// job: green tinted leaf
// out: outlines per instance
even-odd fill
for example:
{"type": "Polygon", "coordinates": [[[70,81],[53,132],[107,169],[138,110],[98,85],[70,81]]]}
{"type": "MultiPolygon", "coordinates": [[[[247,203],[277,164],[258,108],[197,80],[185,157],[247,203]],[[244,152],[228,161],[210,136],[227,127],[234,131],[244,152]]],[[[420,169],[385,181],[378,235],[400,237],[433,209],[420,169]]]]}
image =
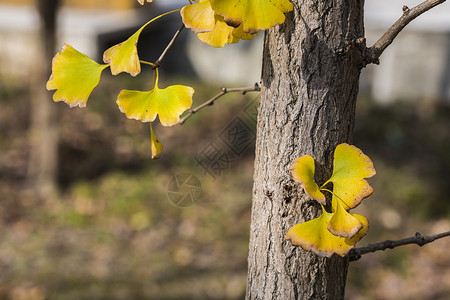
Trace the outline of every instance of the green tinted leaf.
{"type": "Polygon", "coordinates": [[[141,67],[137,51],[137,44],[140,34],[145,26],[145,25],[135,33],[129,38],[125,41],[110,48],[104,52],[103,59],[105,63],[109,63],[111,66],[111,73],[114,75],[124,72],[126,72],[133,76],[138,75],[141,71],[141,67]]]}
{"type": "Polygon", "coordinates": [[[166,15],[179,11],[180,10],[175,10],[160,15],[156,17],[149,21],[140,28],[129,38],[125,41],[110,48],[104,52],[103,59],[105,63],[109,63],[111,66],[111,71],[113,75],[116,75],[123,72],[126,72],[133,76],[135,76],[139,74],[141,70],[141,67],[138,55],[137,48],[137,44],[141,33],[144,28],[151,23],[156,20],[166,15]]]}
{"type": "Polygon", "coordinates": [[[332,177],[328,180],[333,183],[333,202],[337,195],[342,200],[342,204],[346,210],[356,207],[364,198],[372,194],[373,190],[372,188],[364,178],[369,178],[376,174],[372,161],[359,149],[354,146],[343,143],[337,146],[334,155],[334,164],[332,177]]]}
{"type": "Polygon", "coordinates": [[[89,96],[93,90],[98,84],[103,70],[109,66],[107,65],[100,65],[85,55],[76,50],[68,44],[65,44],[60,52],[55,55],[52,62],[52,73],[47,83],[47,90],[56,90],[53,96],[54,102],[63,101],[71,107],[77,106],[81,107],[85,107],[89,96]]]}
{"type": "Polygon", "coordinates": [[[118,97],[117,102],[121,111],[129,118],[139,120],[143,122],[153,122],[158,114],[162,125],[167,126],[171,126],[177,124],[182,113],[191,107],[192,103],[192,96],[194,93],[194,89],[187,86],[178,85],[170,86],[165,89],[159,89],[156,84],[154,89],[147,92],[122,90],[118,97]]]}

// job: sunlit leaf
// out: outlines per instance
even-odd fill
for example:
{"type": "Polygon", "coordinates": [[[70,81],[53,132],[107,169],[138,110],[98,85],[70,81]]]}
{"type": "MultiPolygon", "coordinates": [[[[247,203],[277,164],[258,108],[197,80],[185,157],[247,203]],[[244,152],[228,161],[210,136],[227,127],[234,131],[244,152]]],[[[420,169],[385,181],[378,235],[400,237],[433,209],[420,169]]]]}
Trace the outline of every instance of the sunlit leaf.
{"type": "Polygon", "coordinates": [[[112,47],[105,51],[103,57],[103,62],[111,64],[111,73],[114,75],[124,72],[126,72],[133,76],[138,75],[141,71],[141,66],[139,60],[137,49],[137,44],[140,34],[145,26],[142,27],[129,38],[125,41],[112,47]]]}
{"type": "Polygon", "coordinates": [[[321,204],[325,205],[326,201],[325,197],[322,192],[320,192],[318,185],[314,181],[315,166],[314,161],[312,157],[308,155],[304,155],[296,159],[292,165],[290,169],[294,180],[300,182],[307,195],[317,200],[321,204]]]}
{"type": "Polygon", "coordinates": [[[160,15],[152,19],[145,24],[140,28],[129,38],[125,41],[110,48],[104,52],[103,59],[105,63],[109,63],[111,66],[111,71],[113,75],[116,75],[123,72],[126,72],[134,76],[138,75],[141,71],[141,67],[138,55],[137,49],[137,45],[139,37],[143,29],[148,25],[154,21],[162,17],[180,10],[175,10],[160,15]]]}
{"type": "Polygon", "coordinates": [[[152,123],[150,123],[151,137],[151,147],[152,159],[156,159],[159,158],[159,154],[160,154],[163,148],[162,144],[160,143],[154,134],[152,127],[152,123]]]}
{"type": "Polygon", "coordinates": [[[363,227],[352,239],[336,236],[331,233],[327,228],[330,221],[333,216],[333,214],[326,212],[324,208],[322,207],[323,212],[321,216],[315,219],[302,223],[296,225],[290,228],[285,237],[286,239],[290,239],[293,244],[301,247],[305,250],[310,250],[320,256],[326,257],[330,257],[334,253],[344,257],[367,232],[368,228],[368,220],[364,217],[356,214],[353,216],[360,221],[363,227]]]}
{"type": "Polygon", "coordinates": [[[56,90],[53,96],[54,102],[63,101],[71,107],[77,106],[81,107],[85,107],[89,96],[93,90],[98,84],[103,70],[109,66],[107,65],[100,65],[88,57],[67,44],[65,44],[59,53],[56,54],[52,62],[52,73],[48,81],[46,86],[48,90],[56,90]]]}
{"type": "Polygon", "coordinates": [[[351,239],[345,238],[347,241],[351,241],[354,245],[355,244],[359,241],[367,234],[369,227],[369,222],[367,218],[361,215],[357,214],[352,214],[352,216],[359,220],[362,225],[362,227],[356,235],[352,238],[351,239]]]}
{"type": "Polygon", "coordinates": [[[183,22],[186,28],[190,28],[193,32],[197,34],[203,32],[209,32],[214,29],[215,23],[214,13],[208,0],[200,0],[200,2],[185,6],[181,9],[180,13],[182,17],[183,22]]]}
{"type": "Polygon", "coordinates": [[[288,0],[270,0],[274,5],[284,13],[285,13],[289,12],[293,10],[293,4],[288,0]]]}
{"type": "Polygon", "coordinates": [[[248,33],[255,33],[261,30],[264,30],[281,23],[285,21],[284,13],[293,10],[293,5],[287,0],[209,0],[215,13],[223,16],[226,23],[231,26],[238,27],[242,22],[243,26],[243,30],[248,33]]]}
{"type": "Polygon", "coordinates": [[[335,199],[336,203],[336,209],[327,227],[328,229],[333,235],[350,238],[354,237],[362,228],[363,226],[359,220],[351,214],[346,211],[342,206],[340,200],[335,199]]]}
{"type": "Polygon", "coordinates": [[[239,40],[239,38],[234,36],[233,32],[235,28],[229,26],[223,21],[223,17],[215,14],[215,25],[213,31],[201,33],[197,34],[198,38],[202,41],[214,47],[223,47],[227,44],[237,43],[239,40]]]}
{"type": "Polygon", "coordinates": [[[138,91],[122,90],[119,95],[117,101],[121,112],[125,113],[128,118],[139,120],[143,122],[153,122],[158,114],[162,125],[167,126],[178,124],[180,115],[192,106],[192,96],[194,92],[193,88],[186,86],[178,85],[170,86],[165,89],[159,89],[157,84],[153,90],[145,92],[138,91]]]}
{"type": "Polygon", "coordinates": [[[354,146],[345,143],[337,146],[334,155],[334,164],[332,177],[328,180],[333,183],[333,198],[339,197],[342,201],[343,206],[347,210],[355,207],[366,197],[372,194],[373,190],[372,188],[364,178],[369,178],[376,174],[373,164],[369,157],[362,153],[362,151],[354,146]]]}

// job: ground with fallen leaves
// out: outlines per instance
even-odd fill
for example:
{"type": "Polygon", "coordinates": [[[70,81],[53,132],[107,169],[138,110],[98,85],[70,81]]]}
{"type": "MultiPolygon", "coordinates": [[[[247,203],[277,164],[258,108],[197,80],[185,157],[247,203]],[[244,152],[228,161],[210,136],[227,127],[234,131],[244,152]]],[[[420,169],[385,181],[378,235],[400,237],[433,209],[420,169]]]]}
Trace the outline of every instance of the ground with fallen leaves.
{"type": "MultiPolygon", "coordinates": [[[[183,125],[170,128],[155,127],[155,131],[164,148],[160,160],[150,160],[150,137],[147,125],[125,118],[116,107],[117,84],[112,82],[101,85],[91,98],[86,109],[70,109],[59,102],[60,153],[57,197],[39,200],[25,186],[27,160],[29,153],[29,94],[20,87],[3,87],[0,91],[0,224],[0,299],[29,300],[54,299],[242,299],[245,294],[248,238],[252,192],[253,146],[233,158],[216,178],[206,172],[195,159],[212,143],[222,150],[226,146],[220,136],[237,116],[255,130],[247,109],[257,94],[230,95],[198,113],[183,125]],[[201,183],[202,192],[194,205],[183,208],[173,204],[167,194],[170,180],[181,172],[193,174],[201,183]]],[[[370,181],[376,192],[355,210],[369,218],[371,226],[368,234],[358,245],[389,239],[398,239],[414,235],[417,230],[424,235],[450,230],[450,205],[448,190],[450,160],[449,107],[444,105],[429,105],[401,103],[386,107],[378,107],[368,99],[362,97],[358,105],[354,144],[363,150],[373,161],[378,174],[370,181]]],[[[367,255],[358,261],[351,263],[346,293],[348,299],[445,299],[450,293],[450,238],[421,247],[413,245],[367,255]]],[[[195,82],[190,82],[196,89],[195,102],[200,103],[219,91],[218,87],[205,87],[195,82]]],[[[130,89],[133,84],[125,81],[130,89]]]]}

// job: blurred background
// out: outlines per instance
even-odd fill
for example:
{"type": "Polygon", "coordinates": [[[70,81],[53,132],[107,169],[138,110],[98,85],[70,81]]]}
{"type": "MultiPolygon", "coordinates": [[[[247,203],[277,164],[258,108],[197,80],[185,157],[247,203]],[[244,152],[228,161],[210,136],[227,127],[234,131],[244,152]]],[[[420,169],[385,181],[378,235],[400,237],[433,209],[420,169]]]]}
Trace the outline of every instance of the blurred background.
{"type": "MultiPolygon", "coordinates": [[[[86,108],[80,109],[51,101],[51,94],[45,90],[53,56],[65,42],[99,62],[105,49],[124,40],[149,19],[163,12],[182,7],[187,1],[157,1],[142,7],[134,0],[83,1],[79,0],[0,0],[0,299],[28,300],[59,299],[242,299],[245,293],[252,186],[257,93],[229,95],[190,118],[184,125],[170,128],[153,127],[164,148],[159,160],[151,160],[149,125],[126,119],[114,102],[121,89],[149,90],[153,73],[147,68],[136,79],[124,74],[114,77],[104,71],[100,84],[93,92],[86,108]],[[239,143],[233,133],[239,132],[239,143]]],[[[370,180],[375,192],[356,209],[370,219],[371,229],[359,245],[412,236],[418,231],[425,235],[450,230],[450,7],[445,3],[415,20],[383,55],[380,64],[363,70],[354,141],[374,162],[378,174],[370,180]]],[[[346,293],[348,299],[448,299],[450,292],[450,241],[448,237],[423,247],[412,245],[364,256],[361,260],[351,263],[346,293]]],[[[194,106],[219,93],[221,87],[251,86],[259,81],[263,33],[254,40],[214,49],[198,41],[192,32],[184,30],[161,67],[161,86],[183,84],[195,87],[194,106]]],[[[414,6],[421,1],[367,0],[365,21],[368,44],[372,44],[400,15],[403,5],[414,6]]],[[[143,60],[155,61],[181,24],[179,15],[175,14],[149,25],[141,35],[138,52],[143,60]]]]}

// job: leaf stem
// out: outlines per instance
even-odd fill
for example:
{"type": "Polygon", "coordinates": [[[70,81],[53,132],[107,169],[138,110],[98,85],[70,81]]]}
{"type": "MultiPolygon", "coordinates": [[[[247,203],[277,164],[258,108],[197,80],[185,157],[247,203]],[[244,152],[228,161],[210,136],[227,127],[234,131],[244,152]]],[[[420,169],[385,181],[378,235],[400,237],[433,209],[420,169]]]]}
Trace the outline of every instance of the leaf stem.
{"type": "Polygon", "coordinates": [[[325,191],[330,193],[332,195],[336,195],[330,190],[325,188],[321,188],[318,190],[323,191],[325,191]]]}
{"type": "Polygon", "coordinates": [[[152,19],[143,25],[138,31],[142,31],[147,25],[158,19],[167,15],[175,12],[178,12],[182,9],[178,9],[176,10],[170,11],[160,15],[152,19]]]}
{"type": "Polygon", "coordinates": [[[159,74],[158,69],[157,67],[154,72],[153,87],[153,89],[158,87],[159,74]]]}
{"type": "Polygon", "coordinates": [[[345,203],[342,198],[341,198],[332,191],[328,189],[322,188],[318,189],[321,191],[325,191],[330,193],[333,197],[334,196],[340,201],[345,204],[345,203]]]}
{"type": "Polygon", "coordinates": [[[154,63],[146,61],[140,60],[139,61],[140,63],[149,65],[153,67],[157,66],[154,64],[154,63]]]}
{"type": "Polygon", "coordinates": [[[319,189],[322,190],[323,187],[327,185],[330,181],[331,180],[328,180],[324,183],[323,183],[319,189]]]}

